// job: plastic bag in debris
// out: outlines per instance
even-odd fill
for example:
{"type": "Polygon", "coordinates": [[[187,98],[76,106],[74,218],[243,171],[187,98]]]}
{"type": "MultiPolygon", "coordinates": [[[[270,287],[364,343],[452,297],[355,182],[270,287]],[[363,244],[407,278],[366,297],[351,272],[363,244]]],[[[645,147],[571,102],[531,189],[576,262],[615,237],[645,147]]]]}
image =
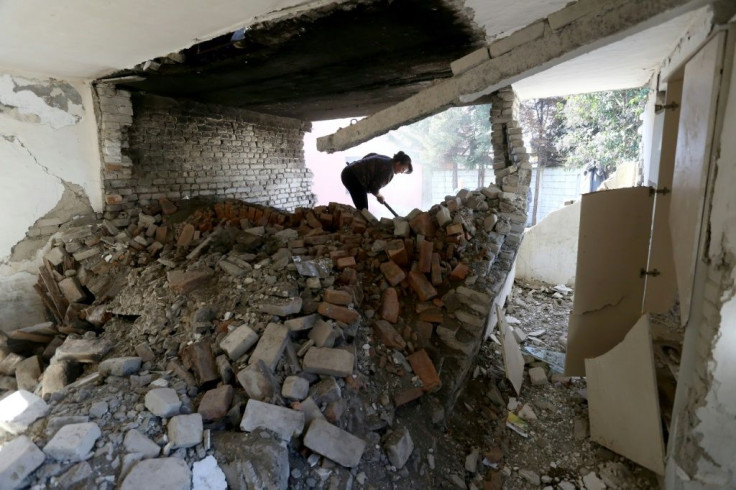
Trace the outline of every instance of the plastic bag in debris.
{"type": "Polygon", "coordinates": [[[536,359],[546,363],[550,366],[551,370],[560,374],[564,373],[565,357],[564,353],[524,345],[523,350],[536,359]]]}

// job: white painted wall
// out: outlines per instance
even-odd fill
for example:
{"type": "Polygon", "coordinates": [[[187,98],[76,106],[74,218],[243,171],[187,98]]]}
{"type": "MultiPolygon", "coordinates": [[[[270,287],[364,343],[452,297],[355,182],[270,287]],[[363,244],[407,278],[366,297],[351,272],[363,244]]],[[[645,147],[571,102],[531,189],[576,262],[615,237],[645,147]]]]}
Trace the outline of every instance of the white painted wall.
{"type": "Polygon", "coordinates": [[[711,235],[709,257],[715,263],[721,263],[731,268],[730,286],[721,291],[721,298],[724,302],[720,311],[720,324],[708,368],[712,378],[712,384],[706,398],[706,405],[698,409],[697,416],[700,422],[693,431],[700,440],[700,444],[708,453],[708,458],[700,458],[696,481],[724,488],[733,488],[736,484],[736,460],[733,456],[736,437],[736,353],[736,191],[736,121],[736,56],[734,56],[727,105],[720,140],[720,152],[711,213],[711,235]]]}
{"type": "Polygon", "coordinates": [[[516,261],[516,274],[517,278],[528,281],[541,281],[551,284],[563,284],[569,286],[574,286],[576,268],[580,213],[580,200],[568,206],[565,206],[551,213],[543,220],[525,232],[516,261]]]}
{"type": "Polygon", "coordinates": [[[97,130],[89,84],[80,82],[66,82],[0,73],[0,183],[0,329],[5,330],[29,325],[42,320],[39,298],[32,288],[40,262],[38,257],[31,260],[10,262],[12,247],[25,238],[25,234],[34,223],[56,206],[64,191],[63,181],[81,186],[94,209],[99,211],[103,208],[97,130]]]}

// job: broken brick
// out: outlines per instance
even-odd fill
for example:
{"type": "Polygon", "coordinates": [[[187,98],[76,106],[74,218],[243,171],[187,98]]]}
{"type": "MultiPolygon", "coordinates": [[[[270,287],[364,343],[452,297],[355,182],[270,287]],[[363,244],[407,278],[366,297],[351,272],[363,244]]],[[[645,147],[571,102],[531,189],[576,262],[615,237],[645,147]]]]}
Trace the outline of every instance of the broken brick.
{"type": "Polygon", "coordinates": [[[170,287],[173,291],[184,294],[188,293],[199,287],[213,276],[212,270],[208,269],[197,269],[199,270],[183,271],[179,270],[169,271],[167,274],[167,279],[170,287]]]}
{"type": "Polygon", "coordinates": [[[383,320],[377,320],[373,325],[375,333],[386,346],[390,348],[403,349],[406,347],[406,343],[402,337],[391,324],[383,320]]]}
{"type": "Polygon", "coordinates": [[[427,279],[425,275],[419,272],[411,271],[408,276],[409,284],[416,293],[421,301],[426,301],[437,295],[437,291],[436,290],[427,279]]]}
{"type": "Polygon", "coordinates": [[[329,303],[336,305],[347,305],[351,303],[353,298],[349,292],[341,290],[327,289],[324,292],[324,300],[329,303]]]}
{"type": "Polygon", "coordinates": [[[432,260],[433,246],[433,242],[428,240],[424,240],[420,245],[420,249],[418,265],[418,271],[422,273],[429,273],[431,270],[432,260]]]}
{"type": "Polygon", "coordinates": [[[380,267],[381,271],[390,285],[394,286],[398,284],[406,278],[406,275],[402,269],[395,263],[391,261],[381,263],[380,267]]]}
{"type": "Polygon", "coordinates": [[[463,233],[463,227],[461,223],[454,223],[452,224],[447,226],[446,229],[447,236],[460,235],[463,233]]]}
{"type": "Polygon", "coordinates": [[[394,403],[397,408],[401,406],[405,405],[421,397],[424,393],[422,389],[418,387],[413,387],[407,389],[401,390],[394,393],[394,403]]]}
{"type": "Polygon", "coordinates": [[[435,391],[441,387],[441,382],[434,365],[426,351],[422,349],[408,356],[407,359],[416,375],[421,379],[424,391],[429,392],[435,391]]]}
{"type": "Polygon", "coordinates": [[[201,401],[197,411],[205,421],[217,420],[225,416],[229,410],[233,398],[234,392],[233,387],[229,385],[223,385],[205,393],[201,401]]]}
{"type": "Polygon", "coordinates": [[[438,286],[442,284],[442,271],[440,263],[440,257],[439,253],[433,253],[431,260],[431,281],[434,286],[438,286]]]}
{"type": "Polygon", "coordinates": [[[75,303],[83,301],[85,299],[86,295],[79,284],[78,280],[74,277],[69,277],[64,279],[58,283],[59,288],[66,299],[71,303],[75,303]]]}
{"type": "Polygon", "coordinates": [[[384,292],[382,296],[380,315],[385,320],[392,323],[396,323],[398,320],[400,309],[397,290],[393,287],[389,287],[384,292]]]}
{"type": "Polygon", "coordinates": [[[216,365],[209,341],[200,341],[187,346],[182,350],[181,357],[184,366],[193,372],[200,387],[216,385],[220,377],[216,365]]]}
{"type": "Polygon", "coordinates": [[[350,256],[346,257],[342,257],[337,259],[336,262],[336,266],[338,270],[342,270],[348,267],[354,267],[356,266],[356,262],[354,257],[350,256]]]}
{"type": "Polygon", "coordinates": [[[460,261],[450,274],[450,278],[457,280],[464,280],[467,276],[469,272],[469,267],[465,264],[460,261]]]}
{"type": "Polygon", "coordinates": [[[422,212],[409,222],[412,229],[416,234],[420,234],[426,236],[424,237],[433,238],[436,232],[436,228],[432,221],[432,217],[426,212],[422,212]]]}
{"type": "Polygon", "coordinates": [[[170,215],[175,213],[179,209],[172,203],[167,198],[163,197],[158,199],[158,201],[161,207],[163,215],[170,215]]]}
{"type": "Polygon", "coordinates": [[[321,302],[318,307],[318,313],[329,318],[348,324],[350,324],[358,320],[360,316],[358,312],[342,306],[334,305],[325,302],[321,302]]]}
{"type": "Polygon", "coordinates": [[[176,247],[180,249],[185,249],[189,248],[194,238],[195,229],[193,225],[186,223],[182,229],[176,244],[176,247]]]}

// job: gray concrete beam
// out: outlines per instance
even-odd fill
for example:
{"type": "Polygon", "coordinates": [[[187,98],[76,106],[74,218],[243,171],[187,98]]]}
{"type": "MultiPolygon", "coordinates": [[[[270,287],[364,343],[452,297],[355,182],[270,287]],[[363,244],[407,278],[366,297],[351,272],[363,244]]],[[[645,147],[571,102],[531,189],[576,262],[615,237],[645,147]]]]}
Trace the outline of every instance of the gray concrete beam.
{"type": "Polygon", "coordinates": [[[686,12],[710,4],[709,0],[650,0],[643,2],[636,0],[579,0],[578,2],[556,12],[543,21],[537,21],[517,32],[490,45],[489,50],[501,54],[446,80],[442,81],[393,106],[378,112],[352,125],[317,140],[317,150],[331,152],[345,150],[395,129],[437,113],[451,106],[467,104],[500,88],[566,61],[672,19],[686,12]],[[502,43],[501,49],[494,49],[494,44],[502,43]],[[543,24],[543,32],[540,37],[540,24],[543,24]]]}

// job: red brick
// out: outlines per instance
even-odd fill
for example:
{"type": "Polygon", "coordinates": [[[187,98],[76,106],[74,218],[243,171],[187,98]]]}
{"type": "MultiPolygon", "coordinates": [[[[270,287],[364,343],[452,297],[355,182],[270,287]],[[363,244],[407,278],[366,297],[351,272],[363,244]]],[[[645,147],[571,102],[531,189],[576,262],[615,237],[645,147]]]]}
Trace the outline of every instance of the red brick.
{"type": "Polygon", "coordinates": [[[418,338],[422,345],[428,345],[431,339],[432,333],[433,335],[434,326],[430,323],[422,321],[417,321],[414,325],[414,329],[416,332],[418,338]]]}
{"type": "Polygon", "coordinates": [[[424,240],[421,245],[420,248],[418,267],[419,272],[425,273],[429,273],[431,270],[431,265],[433,249],[433,242],[429,240],[424,240]]]}
{"type": "Polygon", "coordinates": [[[338,279],[338,283],[346,285],[353,285],[357,284],[358,280],[357,271],[353,268],[346,268],[342,270],[342,271],[338,279]]]}
{"type": "Polygon", "coordinates": [[[159,198],[158,201],[161,207],[163,215],[170,215],[175,213],[179,209],[172,203],[166,198],[159,198]]]}
{"type": "Polygon", "coordinates": [[[463,234],[463,228],[462,224],[458,223],[454,223],[449,225],[446,227],[446,232],[448,236],[459,235],[463,234]]]}
{"type": "Polygon", "coordinates": [[[167,278],[170,288],[176,292],[185,294],[195,289],[211,278],[214,273],[209,269],[197,269],[199,270],[186,271],[176,270],[167,272],[167,278]]]}
{"type": "Polygon", "coordinates": [[[355,311],[342,306],[333,305],[329,303],[323,302],[318,305],[318,312],[322,315],[327,317],[347,324],[351,324],[359,319],[360,315],[355,311]]]}
{"type": "Polygon", "coordinates": [[[305,218],[306,223],[311,227],[317,229],[322,228],[322,224],[320,222],[315,216],[313,212],[310,211],[306,213],[305,218]]]}
{"type": "Polygon", "coordinates": [[[388,258],[400,266],[407,266],[409,263],[409,256],[403,240],[394,240],[389,243],[386,249],[386,253],[388,258]]]}
{"type": "Polygon", "coordinates": [[[201,341],[189,345],[182,350],[181,357],[183,363],[185,367],[193,372],[200,387],[207,385],[216,385],[220,377],[216,365],[209,341],[201,341]]]}
{"type": "Polygon", "coordinates": [[[438,286],[442,284],[443,280],[442,275],[442,271],[440,263],[440,257],[439,253],[433,253],[431,261],[431,281],[434,286],[438,286]]]}
{"type": "Polygon", "coordinates": [[[414,372],[421,380],[423,384],[423,390],[426,392],[431,392],[441,388],[441,381],[433,364],[426,351],[422,349],[408,356],[407,358],[414,372]]]}
{"type": "Polygon", "coordinates": [[[503,480],[501,472],[493,470],[489,470],[485,480],[483,482],[483,490],[503,490],[503,480]]]}
{"type": "Polygon", "coordinates": [[[441,310],[437,308],[430,308],[420,313],[419,317],[422,321],[434,323],[442,323],[444,320],[444,316],[441,310]]]}
{"type": "Polygon", "coordinates": [[[328,289],[324,291],[324,301],[336,305],[347,305],[351,303],[353,299],[351,294],[347,291],[328,289]]]}
{"type": "Polygon", "coordinates": [[[391,261],[383,263],[380,266],[381,271],[390,285],[394,286],[398,284],[406,278],[406,275],[402,269],[395,263],[391,261]]]}
{"type": "Polygon", "coordinates": [[[332,239],[332,234],[322,234],[318,235],[305,236],[304,240],[306,245],[322,245],[326,243],[332,239]]]}
{"type": "Polygon", "coordinates": [[[180,233],[176,244],[177,248],[187,249],[191,244],[194,237],[195,228],[190,223],[185,224],[180,233]]]}
{"type": "Polygon", "coordinates": [[[232,385],[224,385],[206,392],[203,397],[198,408],[198,412],[206,422],[219,419],[225,416],[229,410],[233,398],[234,392],[232,385]]]}
{"type": "Polygon", "coordinates": [[[464,280],[467,276],[469,272],[469,268],[465,263],[460,262],[453,270],[450,275],[450,278],[457,280],[464,280]]]}
{"type": "Polygon", "coordinates": [[[406,343],[402,337],[391,324],[383,320],[378,320],[374,322],[373,327],[376,334],[383,343],[389,348],[402,349],[406,348],[406,343]]]}
{"type": "Polygon", "coordinates": [[[107,194],[106,193],[105,198],[107,204],[119,204],[123,202],[123,198],[121,195],[117,194],[107,194]]]}
{"type": "Polygon", "coordinates": [[[397,408],[404,405],[409,403],[419,398],[423,395],[422,389],[417,387],[413,387],[407,389],[401,390],[394,393],[394,403],[397,408]]]}
{"type": "Polygon", "coordinates": [[[411,271],[408,276],[409,284],[416,293],[421,301],[426,301],[437,295],[437,291],[436,290],[427,279],[425,275],[416,271],[411,271]]]}
{"type": "Polygon", "coordinates": [[[391,287],[385,290],[382,296],[382,302],[380,314],[383,319],[392,323],[396,323],[398,320],[400,308],[397,291],[395,288],[391,287]]]}
{"type": "Polygon", "coordinates": [[[356,261],[354,257],[350,256],[346,257],[342,257],[337,259],[336,261],[336,265],[338,269],[338,270],[342,270],[348,267],[355,267],[356,265],[356,261]]]}
{"type": "Polygon", "coordinates": [[[423,235],[429,238],[433,238],[436,232],[436,228],[432,220],[432,218],[427,212],[423,212],[410,221],[410,226],[415,233],[423,235]]]}
{"type": "Polygon", "coordinates": [[[332,260],[336,260],[340,258],[346,257],[351,254],[349,254],[346,250],[334,250],[329,253],[329,255],[332,260]]]}
{"type": "Polygon", "coordinates": [[[359,233],[360,234],[364,233],[367,227],[365,222],[358,220],[354,219],[351,224],[351,228],[355,233],[359,233]]]}

